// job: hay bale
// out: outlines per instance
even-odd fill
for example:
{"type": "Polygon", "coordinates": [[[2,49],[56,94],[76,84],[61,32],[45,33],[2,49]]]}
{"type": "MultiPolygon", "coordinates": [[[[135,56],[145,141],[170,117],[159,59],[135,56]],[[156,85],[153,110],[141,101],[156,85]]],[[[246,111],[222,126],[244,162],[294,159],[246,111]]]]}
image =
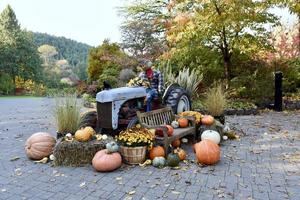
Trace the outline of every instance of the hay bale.
{"type": "Polygon", "coordinates": [[[63,141],[62,139],[58,140],[58,141],[54,149],[54,153],[55,158],[54,162],[54,166],[73,166],[75,167],[80,166],[91,163],[95,153],[101,150],[106,148],[106,144],[114,140],[113,139],[112,137],[108,137],[108,139],[104,140],[96,141],[98,140],[93,140],[86,142],[79,142],[75,140],[71,141],[73,142],[63,141]]]}

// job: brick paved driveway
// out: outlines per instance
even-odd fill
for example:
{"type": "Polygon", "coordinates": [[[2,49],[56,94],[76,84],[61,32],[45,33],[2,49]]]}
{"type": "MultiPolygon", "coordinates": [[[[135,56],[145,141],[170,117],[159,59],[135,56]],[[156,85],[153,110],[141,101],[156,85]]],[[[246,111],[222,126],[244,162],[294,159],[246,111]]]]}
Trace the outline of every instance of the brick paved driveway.
{"type": "MultiPolygon", "coordinates": [[[[228,121],[244,133],[240,141],[226,141],[221,145],[222,155],[221,162],[215,166],[205,167],[197,166],[193,163],[189,165],[182,163],[180,170],[167,169],[157,169],[150,166],[145,168],[125,166],[115,172],[107,173],[100,173],[94,172],[91,166],[77,168],[61,167],[53,167],[49,164],[36,164],[26,158],[23,148],[25,140],[34,132],[44,130],[54,134],[55,130],[51,117],[50,100],[45,98],[29,99],[0,99],[0,199],[69,199],[165,199],[273,199],[300,199],[300,113],[266,113],[256,116],[228,117],[228,121]],[[13,157],[19,157],[19,160],[12,161],[13,157]]],[[[189,146],[185,146],[189,153],[189,159],[194,161],[194,156],[189,146]]]]}

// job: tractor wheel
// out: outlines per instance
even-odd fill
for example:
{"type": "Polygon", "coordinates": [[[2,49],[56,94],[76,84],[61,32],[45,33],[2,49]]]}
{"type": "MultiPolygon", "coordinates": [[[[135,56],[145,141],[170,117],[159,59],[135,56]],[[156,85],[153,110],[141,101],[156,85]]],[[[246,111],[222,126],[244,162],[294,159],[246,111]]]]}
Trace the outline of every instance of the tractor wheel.
{"type": "Polygon", "coordinates": [[[177,114],[182,112],[191,110],[191,101],[189,96],[185,90],[178,85],[175,85],[175,87],[170,88],[165,98],[164,103],[165,105],[173,107],[172,108],[174,113],[177,114]]]}
{"type": "Polygon", "coordinates": [[[93,111],[88,111],[82,114],[80,121],[80,126],[79,124],[80,129],[82,127],[90,126],[94,128],[94,130],[97,126],[97,111],[95,110],[91,110],[93,111]]]}

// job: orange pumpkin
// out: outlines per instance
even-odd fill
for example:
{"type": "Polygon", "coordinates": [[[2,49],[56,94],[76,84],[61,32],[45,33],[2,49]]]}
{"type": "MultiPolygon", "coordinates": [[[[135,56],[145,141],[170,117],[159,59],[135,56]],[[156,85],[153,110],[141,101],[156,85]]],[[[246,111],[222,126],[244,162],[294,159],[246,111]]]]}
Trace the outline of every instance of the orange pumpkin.
{"type": "Polygon", "coordinates": [[[92,136],[90,132],[88,131],[84,131],[84,129],[80,129],[82,130],[77,130],[75,133],[75,138],[77,141],[84,142],[89,141],[92,136]]]}
{"type": "Polygon", "coordinates": [[[220,159],[220,147],[215,143],[209,140],[204,140],[196,144],[195,145],[196,157],[198,162],[202,164],[209,165],[211,165],[217,163],[220,159]]]}
{"type": "Polygon", "coordinates": [[[54,137],[48,133],[43,132],[39,132],[30,136],[27,140],[25,144],[25,151],[27,156],[32,159],[38,160],[48,156],[53,153],[53,149],[56,143],[56,141],[55,137],[54,137]]]}
{"type": "Polygon", "coordinates": [[[95,170],[101,172],[105,172],[112,171],[118,168],[122,165],[122,160],[121,155],[117,152],[111,153],[109,154],[106,148],[102,150],[98,151],[95,155],[92,160],[92,164],[95,170]]]}
{"type": "Polygon", "coordinates": [[[181,128],[186,128],[188,125],[188,119],[184,118],[180,118],[177,120],[179,124],[180,129],[181,128]]]}
{"type": "Polygon", "coordinates": [[[176,148],[180,147],[181,143],[180,139],[177,139],[175,140],[171,143],[172,147],[176,148]]]}
{"type": "Polygon", "coordinates": [[[149,157],[152,161],[155,157],[165,157],[165,153],[164,148],[160,146],[155,146],[157,147],[153,147],[150,151],[149,153],[149,157]]]}
{"type": "Polygon", "coordinates": [[[204,125],[211,126],[214,122],[214,117],[213,117],[210,115],[204,115],[201,119],[201,123],[204,125]]]}
{"type": "Polygon", "coordinates": [[[183,149],[179,148],[177,149],[173,152],[177,153],[181,161],[185,160],[186,158],[186,153],[183,149]]]}
{"type": "Polygon", "coordinates": [[[172,136],[174,131],[174,128],[170,125],[165,125],[168,129],[167,134],[169,135],[167,136],[172,136]]]}

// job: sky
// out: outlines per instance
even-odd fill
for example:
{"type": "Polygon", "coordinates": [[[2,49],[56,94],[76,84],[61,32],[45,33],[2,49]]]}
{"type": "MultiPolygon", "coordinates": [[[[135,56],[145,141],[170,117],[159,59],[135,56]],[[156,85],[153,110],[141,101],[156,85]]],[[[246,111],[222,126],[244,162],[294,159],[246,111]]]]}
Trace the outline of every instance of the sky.
{"type": "MultiPolygon", "coordinates": [[[[21,25],[21,27],[31,31],[46,33],[57,36],[62,36],[94,46],[100,45],[104,39],[109,39],[114,42],[120,42],[121,40],[120,26],[123,19],[118,13],[118,8],[131,0],[52,0],[0,0],[0,13],[9,3],[16,14],[18,20],[21,25]]],[[[288,10],[275,9],[271,11],[281,16],[282,16],[282,21],[289,24],[296,21],[296,17],[289,15],[288,10]]]]}

